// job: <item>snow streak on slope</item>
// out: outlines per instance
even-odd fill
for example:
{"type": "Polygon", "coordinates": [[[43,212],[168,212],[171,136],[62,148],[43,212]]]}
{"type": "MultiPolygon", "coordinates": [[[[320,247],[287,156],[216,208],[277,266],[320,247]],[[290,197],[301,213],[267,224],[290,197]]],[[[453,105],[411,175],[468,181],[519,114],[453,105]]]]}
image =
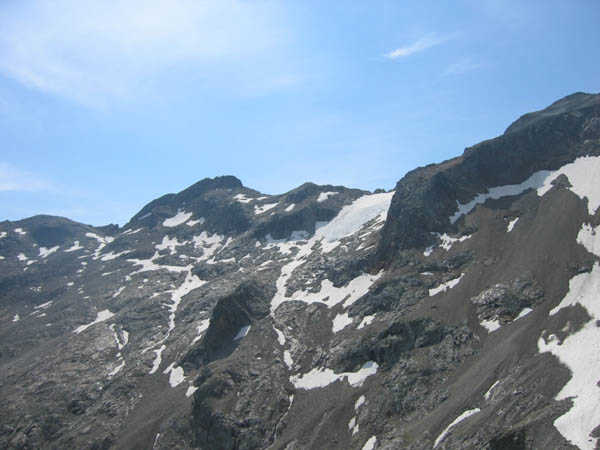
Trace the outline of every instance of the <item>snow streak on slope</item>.
{"type": "Polygon", "coordinates": [[[192,217],[193,213],[187,213],[184,211],[178,211],[178,212],[175,216],[168,218],[163,221],[163,226],[168,227],[175,227],[180,225],[184,223],[189,219],[192,217]]]}
{"type": "Polygon", "coordinates": [[[433,448],[436,448],[443,440],[447,436],[451,429],[453,427],[467,418],[481,411],[478,407],[474,409],[465,411],[460,415],[451,423],[445,428],[435,441],[433,448]]]}
{"type": "Polygon", "coordinates": [[[114,313],[113,313],[108,310],[104,310],[99,312],[98,311],[96,319],[92,322],[78,327],[73,331],[74,333],[78,334],[84,331],[88,328],[96,324],[107,320],[114,316],[114,313]]]}
{"type": "Polygon", "coordinates": [[[368,377],[375,374],[379,367],[377,363],[373,361],[368,361],[356,372],[345,372],[338,374],[334,373],[332,369],[315,368],[303,375],[298,375],[292,376],[290,380],[297,389],[303,389],[307,390],[325,387],[334,382],[346,378],[349,384],[354,387],[360,387],[368,377]]]}
{"type": "Polygon", "coordinates": [[[313,237],[304,243],[299,241],[293,243],[299,249],[292,260],[281,269],[281,274],[276,283],[277,291],[271,302],[271,311],[274,312],[281,303],[292,300],[300,300],[308,303],[319,302],[324,302],[330,307],[344,301],[344,307],[349,306],[365,294],[373,283],[381,276],[383,272],[375,275],[363,274],[352,280],[344,287],[335,287],[331,281],[326,279],[321,282],[321,289],[317,293],[298,290],[288,297],[286,291],[287,282],[295,269],[303,264],[305,259],[313,253],[313,246],[319,242],[321,242],[324,253],[330,251],[339,245],[339,239],[356,233],[368,222],[376,218],[385,220],[393,194],[389,193],[366,195],[355,200],[352,204],[345,206],[331,222],[318,226],[313,237]]]}
{"type": "MultiPolygon", "coordinates": [[[[570,398],[573,404],[570,410],[555,420],[554,425],[562,435],[572,443],[582,449],[595,449],[598,439],[589,436],[600,423],[598,376],[600,372],[600,328],[596,325],[600,317],[600,264],[596,261],[591,272],[579,274],[570,279],[568,292],[559,305],[550,311],[550,315],[557,314],[561,309],[580,304],[592,318],[580,330],[568,336],[561,343],[552,335],[546,337],[544,332],[538,341],[538,349],[541,353],[550,352],[569,368],[572,374],[571,378],[557,395],[556,399],[561,400],[570,398]]],[[[591,253],[600,256],[600,227],[594,228],[585,223],[577,236],[577,242],[583,245],[591,253]]],[[[600,193],[600,186],[595,189],[600,193]]]]}
{"type": "Polygon", "coordinates": [[[450,222],[455,223],[461,216],[469,213],[476,205],[484,203],[487,199],[497,199],[507,196],[519,195],[529,189],[536,189],[537,195],[542,196],[552,188],[552,182],[559,176],[563,174],[567,176],[571,184],[570,190],[581,198],[587,198],[589,214],[593,215],[600,205],[600,191],[598,187],[600,180],[600,156],[586,156],[579,158],[555,171],[542,170],[533,174],[526,180],[519,184],[499,186],[490,188],[487,193],[481,193],[468,203],[462,204],[457,201],[458,209],[456,213],[450,217],[450,222]]]}

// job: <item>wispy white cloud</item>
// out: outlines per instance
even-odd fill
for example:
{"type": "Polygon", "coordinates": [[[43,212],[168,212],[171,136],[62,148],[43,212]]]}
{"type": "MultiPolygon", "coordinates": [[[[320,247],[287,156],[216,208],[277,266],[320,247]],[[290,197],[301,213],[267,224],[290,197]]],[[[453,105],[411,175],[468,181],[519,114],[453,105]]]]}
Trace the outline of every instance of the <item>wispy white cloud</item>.
{"type": "Polygon", "coordinates": [[[426,50],[444,43],[456,37],[456,34],[442,35],[435,33],[431,33],[422,37],[410,44],[400,47],[385,54],[385,57],[392,59],[396,59],[406,57],[426,50]]]}
{"type": "Polygon", "coordinates": [[[262,91],[271,79],[274,90],[286,85],[280,81],[297,79],[297,74],[290,73],[290,64],[280,55],[291,35],[284,12],[273,2],[250,2],[242,0],[111,0],[23,0],[19,2],[1,2],[0,11],[0,72],[32,88],[66,97],[88,106],[101,107],[116,101],[132,99],[173,87],[178,71],[193,74],[209,87],[217,86],[232,90],[253,89],[257,84],[262,91]]]}
{"type": "Polygon", "coordinates": [[[474,61],[470,58],[466,57],[450,65],[444,70],[443,75],[448,76],[457,75],[461,75],[468,72],[482,68],[484,65],[482,62],[474,61]]]}
{"type": "Polygon", "coordinates": [[[54,190],[54,186],[49,182],[38,175],[30,172],[21,170],[9,164],[0,162],[0,192],[5,191],[21,191],[25,192],[46,191],[54,190]]]}

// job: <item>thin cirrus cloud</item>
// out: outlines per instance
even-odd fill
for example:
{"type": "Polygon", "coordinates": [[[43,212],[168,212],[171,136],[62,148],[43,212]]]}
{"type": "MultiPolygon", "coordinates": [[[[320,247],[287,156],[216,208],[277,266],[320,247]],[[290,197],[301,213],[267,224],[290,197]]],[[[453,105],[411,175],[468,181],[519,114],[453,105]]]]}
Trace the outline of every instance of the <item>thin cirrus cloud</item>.
{"type": "Polygon", "coordinates": [[[68,98],[86,106],[101,107],[116,101],[129,100],[175,88],[182,73],[199,74],[207,87],[246,90],[269,90],[269,82],[274,89],[287,86],[290,80],[299,80],[298,74],[292,72],[283,55],[291,34],[284,11],[272,2],[248,2],[241,0],[92,0],[25,0],[18,2],[2,2],[0,9],[0,73],[34,89],[68,98]]]}
{"type": "Polygon", "coordinates": [[[484,66],[483,62],[474,61],[470,58],[464,58],[452,64],[451,64],[444,70],[443,75],[447,76],[460,75],[476,70],[483,68],[484,66]]]}
{"type": "Polygon", "coordinates": [[[422,37],[410,44],[400,47],[385,54],[385,57],[393,60],[410,56],[417,53],[421,52],[444,43],[456,37],[456,34],[440,35],[436,33],[431,33],[422,37]]]}
{"type": "Polygon", "coordinates": [[[6,192],[10,191],[17,192],[26,192],[49,191],[54,190],[54,186],[48,181],[33,173],[19,169],[7,163],[0,163],[0,192],[6,192]]]}

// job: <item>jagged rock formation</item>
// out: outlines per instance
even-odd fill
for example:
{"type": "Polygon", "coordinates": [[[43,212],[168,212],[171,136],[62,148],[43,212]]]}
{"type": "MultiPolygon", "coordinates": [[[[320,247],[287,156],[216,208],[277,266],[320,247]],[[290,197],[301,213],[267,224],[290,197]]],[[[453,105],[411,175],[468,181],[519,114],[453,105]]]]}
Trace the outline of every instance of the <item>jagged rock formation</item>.
{"type": "Polygon", "coordinates": [[[371,192],[308,183],[283,195],[263,195],[230,176],[203,180],[177,194],[168,194],[148,204],[123,227],[93,227],[46,215],[0,224],[0,417],[0,448],[111,448],[288,449],[483,449],[596,448],[600,423],[596,342],[600,339],[600,233],[600,96],[577,93],[516,121],[500,136],[467,149],[461,157],[409,172],[391,192],[371,192]]]}

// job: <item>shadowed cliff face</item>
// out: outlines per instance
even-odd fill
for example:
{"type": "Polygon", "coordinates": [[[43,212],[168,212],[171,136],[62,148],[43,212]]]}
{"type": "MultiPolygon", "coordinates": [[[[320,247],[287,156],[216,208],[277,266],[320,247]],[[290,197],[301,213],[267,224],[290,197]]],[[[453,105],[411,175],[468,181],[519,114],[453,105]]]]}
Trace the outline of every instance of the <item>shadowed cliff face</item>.
{"type": "Polygon", "coordinates": [[[461,157],[414,170],[399,181],[394,192],[372,192],[308,183],[282,195],[265,195],[242,185],[234,176],[205,179],[179,193],[166,195],[146,205],[125,227],[94,227],[47,215],[0,224],[0,399],[0,448],[179,449],[483,449],[596,448],[597,412],[597,379],[588,375],[600,372],[594,345],[600,338],[597,293],[600,287],[600,96],[577,93],[515,121],[503,135],[466,149],[461,157]]]}

